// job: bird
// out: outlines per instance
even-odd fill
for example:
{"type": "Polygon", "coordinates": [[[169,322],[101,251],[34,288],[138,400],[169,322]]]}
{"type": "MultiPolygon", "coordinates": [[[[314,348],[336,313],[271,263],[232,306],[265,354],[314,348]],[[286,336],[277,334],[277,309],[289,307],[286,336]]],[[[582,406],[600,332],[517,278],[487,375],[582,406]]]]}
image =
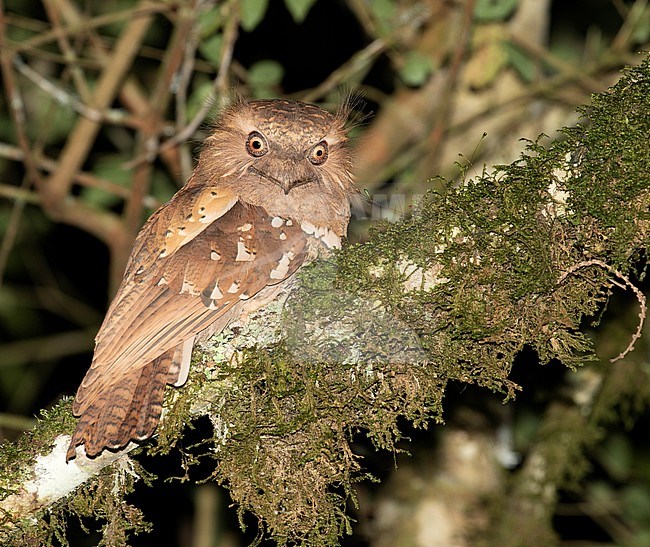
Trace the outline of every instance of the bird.
{"type": "Polygon", "coordinates": [[[270,304],[292,281],[297,271],[323,253],[339,248],[346,235],[351,213],[350,199],[356,192],[352,172],[352,151],[349,138],[351,101],[344,101],[334,113],[304,102],[279,99],[246,100],[240,97],[222,112],[201,147],[196,167],[184,186],[149,218],[137,236],[121,283],[96,337],[92,362],[79,387],[73,403],[73,414],[78,417],[65,460],[74,459],[81,444],[87,457],[94,458],[105,450],[118,451],[133,441],[140,442],[152,437],[161,418],[165,386],[182,386],[187,379],[192,348],[197,339],[222,331],[230,322],[270,304]]]}

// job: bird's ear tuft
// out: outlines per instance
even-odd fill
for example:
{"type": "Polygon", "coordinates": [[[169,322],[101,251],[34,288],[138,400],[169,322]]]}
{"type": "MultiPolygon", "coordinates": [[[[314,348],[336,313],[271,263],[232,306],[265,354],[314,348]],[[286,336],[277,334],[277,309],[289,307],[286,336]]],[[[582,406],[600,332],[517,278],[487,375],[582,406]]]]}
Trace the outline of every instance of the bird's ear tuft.
{"type": "Polygon", "coordinates": [[[344,87],[340,87],[333,95],[331,102],[337,105],[334,116],[338,125],[344,129],[346,133],[357,127],[362,126],[372,114],[364,112],[363,108],[365,104],[363,92],[360,90],[354,90],[344,87]]]}

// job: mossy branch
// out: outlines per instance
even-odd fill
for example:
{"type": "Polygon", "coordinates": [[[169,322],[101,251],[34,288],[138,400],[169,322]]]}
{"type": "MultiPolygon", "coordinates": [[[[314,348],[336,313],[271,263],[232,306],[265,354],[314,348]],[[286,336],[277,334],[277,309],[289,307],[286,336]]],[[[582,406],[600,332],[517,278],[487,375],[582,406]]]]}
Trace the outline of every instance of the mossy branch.
{"type": "MultiPolygon", "coordinates": [[[[562,139],[544,148],[540,137],[517,162],[488,171],[474,180],[440,181],[403,222],[377,228],[367,243],[348,246],[334,259],[306,269],[284,303],[278,302],[243,324],[234,325],[198,349],[190,383],[181,390],[169,390],[165,418],[158,434],[158,450],[171,448],[192,416],[207,413],[214,426],[214,436],[201,457],[215,457],[214,478],[227,486],[243,511],[252,511],[277,542],[306,541],[311,545],[332,545],[350,528],[344,505],[354,498],[352,484],[364,477],[360,459],[348,444],[354,434],[362,430],[378,448],[393,450],[400,435],[398,420],[404,418],[421,427],[442,418],[441,402],[449,380],[478,384],[513,397],[519,388],[508,378],[514,358],[525,345],[534,348],[544,362],[556,359],[573,368],[595,360],[590,340],[578,329],[582,319],[601,309],[614,286],[631,287],[647,245],[650,227],[650,63],[647,58],[639,68],[630,69],[610,92],[595,96],[580,125],[562,131],[562,139]]],[[[67,510],[103,516],[132,483],[122,479],[139,475],[124,457],[79,490],[96,494],[93,504],[79,502],[79,491],[66,498],[11,508],[12,495],[25,495],[24,480],[33,479],[35,453],[47,453],[61,429],[47,417],[44,437],[30,454],[5,446],[4,463],[26,471],[3,478],[2,486],[10,495],[1,505],[16,531],[30,529],[34,522],[25,520],[55,503],[67,510]]],[[[640,321],[645,318],[645,302],[641,299],[640,321]]],[[[115,515],[106,529],[116,530],[115,515]]],[[[633,347],[618,349],[624,355],[633,347]]],[[[551,486],[560,487],[560,477],[551,486]]]]}

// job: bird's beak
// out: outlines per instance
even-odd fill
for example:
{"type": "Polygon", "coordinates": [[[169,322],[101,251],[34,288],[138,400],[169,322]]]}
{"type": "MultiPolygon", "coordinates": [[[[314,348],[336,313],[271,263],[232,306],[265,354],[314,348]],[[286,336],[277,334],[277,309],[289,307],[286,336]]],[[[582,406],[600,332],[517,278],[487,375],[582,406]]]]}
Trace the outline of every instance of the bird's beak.
{"type": "Polygon", "coordinates": [[[312,181],[314,179],[308,178],[308,179],[278,182],[283,191],[285,195],[288,195],[291,190],[296,187],[304,185],[312,181]]]}
{"type": "Polygon", "coordinates": [[[291,190],[295,185],[294,181],[284,181],[279,184],[283,191],[285,195],[288,195],[291,190]]]}
{"type": "Polygon", "coordinates": [[[248,171],[257,175],[279,186],[283,191],[285,195],[288,195],[290,191],[294,188],[305,185],[317,179],[310,177],[288,180],[282,177],[278,178],[269,173],[257,168],[253,166],[249,166],[248,171]]]}

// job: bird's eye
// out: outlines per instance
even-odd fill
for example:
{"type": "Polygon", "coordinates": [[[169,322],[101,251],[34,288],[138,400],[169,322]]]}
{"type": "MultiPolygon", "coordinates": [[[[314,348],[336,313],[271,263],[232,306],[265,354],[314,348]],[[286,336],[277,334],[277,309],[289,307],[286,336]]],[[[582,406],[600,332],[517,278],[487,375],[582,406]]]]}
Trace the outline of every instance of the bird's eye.
{"type": "Polygon", "coordinates": [[[308,154],[308,158],[311,163],[315,165],[321,165],[327,160],[328,156],[328,146],[326,141],[322,141],[317,144],[311,148],[308,154]]]}
{"type": "Polygon", "coordinates": [[[264,136],[260,133],[256,131],[252,131],[248,136],[246,143],[246,149],[249,154],[254,157],[260,157],[264,155],[268,152],[268,145],[266,140],[264,136]]]}

